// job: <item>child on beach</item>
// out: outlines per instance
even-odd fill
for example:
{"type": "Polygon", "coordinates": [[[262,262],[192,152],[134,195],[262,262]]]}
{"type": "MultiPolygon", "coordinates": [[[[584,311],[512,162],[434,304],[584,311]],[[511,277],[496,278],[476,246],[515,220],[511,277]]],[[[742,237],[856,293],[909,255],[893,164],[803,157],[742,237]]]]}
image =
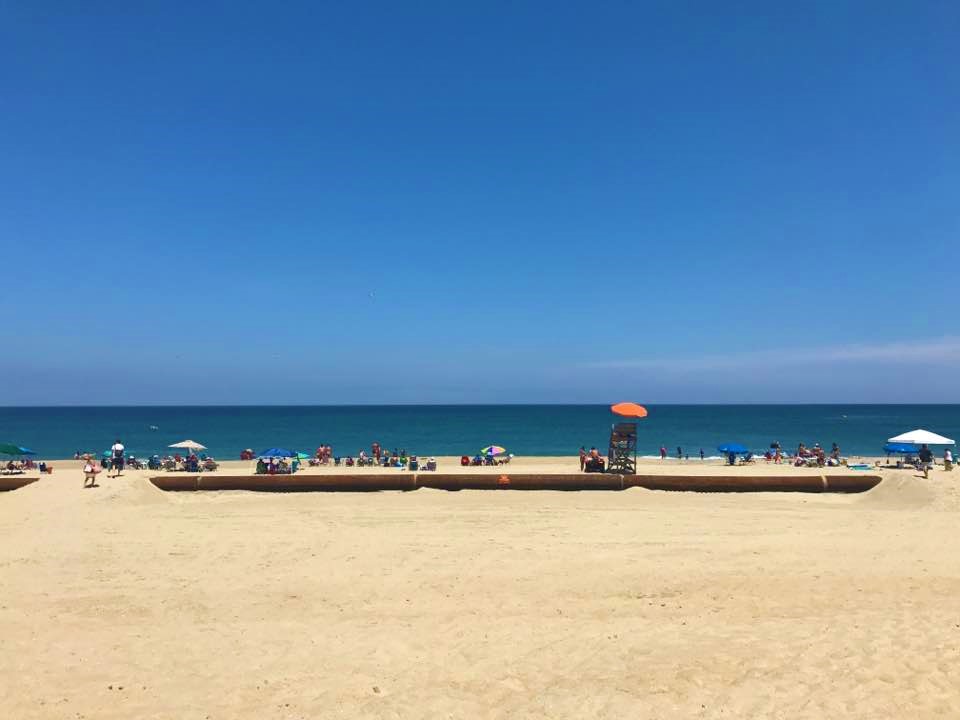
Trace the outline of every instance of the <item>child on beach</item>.
{"type": "Polygon", "coordinates": [[[83,469],[84,475],[84,481],[83,488],[96,487],[96,476],[100,471],[97,467],[95,461],[89,457],[85,462],[83,469]]]}

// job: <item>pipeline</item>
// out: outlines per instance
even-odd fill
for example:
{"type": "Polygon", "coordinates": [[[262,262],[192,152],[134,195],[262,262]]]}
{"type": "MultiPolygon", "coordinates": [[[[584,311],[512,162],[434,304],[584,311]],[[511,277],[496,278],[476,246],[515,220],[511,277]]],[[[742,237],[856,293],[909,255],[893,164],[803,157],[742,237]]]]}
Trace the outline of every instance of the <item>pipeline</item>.
{"type": "Polygon", "coordinates": [[[832,492],[855,493],[863,492],[871,489],[881,482],[881,477],[876,475],[823,475],[763,476],[738,475],[728,476],[700,476],[636,475],[624,476],[624,488],[640,487],[652,490],[692,491],[699,492],[800,492],[813,493],[832,492]]]}
{"type": "Polygon", "coordinates": [[[41,478],[18,475],[16,476],[0,476],[0,492],[12,491],[38,481],[41,478]]]}
{"type": "Polygon", "coordinates": [[[215,473],[191,474],[168,473],[150,478],[155,486],[164,491],[190,491],[245,490],[267,492],[334,492],[411,491],[421,487],[452,491],[467,490],[539,490],[572,491],[597,490],[617,491],[633,487],[655,490],[709,492],[803,492],[812,493],[833,492],[856,493],[871,489],[881,482],[880,476],[859,474],[853,475],[733,476],[659,475],[580,474],[438,473],[404,473],[390,474],[313,475],[222,475],[215,473]]]}

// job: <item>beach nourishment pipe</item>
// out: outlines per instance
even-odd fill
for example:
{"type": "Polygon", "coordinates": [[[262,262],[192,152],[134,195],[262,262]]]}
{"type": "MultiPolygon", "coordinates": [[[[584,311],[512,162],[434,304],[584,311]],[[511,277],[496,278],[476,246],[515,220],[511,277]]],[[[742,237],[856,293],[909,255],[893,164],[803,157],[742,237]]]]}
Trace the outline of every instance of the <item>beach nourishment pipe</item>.
{"type": "Polygon", "coordinates": [[[0,492],[10,491],[15,490],[38,481],[41,478],[22,475],[15,475],[13,476],[0,476],[0,492]]]}
{"type": "Polygon", "coordinates": [[[311,474],[275,475],[222,475],[218,473],[186,474],[173,472],[149,478],[155,486],[164,491],[196,491],[245,490],[267,492],[361,492],[394,490],[411,491],[422,487],[452,491],[467,490],[535,490],[578,491],[599,490],[616,491],[637,487],[653,490],[706,492],[804,492],[811,493],[834,492],[857,493],[871,489],[881,482],[880,476],[863,474],[847,475],[731,476],[582,474],[502,474],[480,473],[441,474],[433,472],[419,473],[327,475],[311,474]]]}

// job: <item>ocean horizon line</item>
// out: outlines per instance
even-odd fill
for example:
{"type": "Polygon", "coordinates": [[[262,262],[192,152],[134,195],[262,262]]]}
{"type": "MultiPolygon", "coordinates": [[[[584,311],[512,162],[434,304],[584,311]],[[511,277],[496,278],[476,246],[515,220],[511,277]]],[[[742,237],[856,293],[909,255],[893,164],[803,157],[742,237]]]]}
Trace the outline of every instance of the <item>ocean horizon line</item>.
{"type": "MultiPolygon", "coordinates": [[[[510,402],[406,403],[402,402],[392,403],[186,403],[153,402],[130,404],[45,404],[11,405],[0,403],[0,409],[69,409],[154,408],[369,408],[430,407],[445,408],[470,407],[605,407],[621,401],[605,402],[510,402]]],[[[638,401],[645,406],[696,407],[778,407],[786,406],[807,407],[937,407],[960,406],[960,400],[953,402],[870,402],[862,401],[840,402],[761,401],[727,402],[711,401],[697,402],[655,401],[638,401]]]]}

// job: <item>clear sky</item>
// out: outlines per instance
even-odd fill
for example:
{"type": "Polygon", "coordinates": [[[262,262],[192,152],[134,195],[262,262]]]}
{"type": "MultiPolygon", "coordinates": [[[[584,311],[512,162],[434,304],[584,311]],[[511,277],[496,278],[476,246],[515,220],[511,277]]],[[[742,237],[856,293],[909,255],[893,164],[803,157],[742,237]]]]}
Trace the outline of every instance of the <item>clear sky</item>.
{"type": "Polygon", "coordinates": [[[0,404],[418,402],[960,401],[960,268],[960,4],[953,2],[270,2],[51,2],[0,2],[0,236],[5,280],[0,305],[6,323],[0,359],[0,404]]]}

